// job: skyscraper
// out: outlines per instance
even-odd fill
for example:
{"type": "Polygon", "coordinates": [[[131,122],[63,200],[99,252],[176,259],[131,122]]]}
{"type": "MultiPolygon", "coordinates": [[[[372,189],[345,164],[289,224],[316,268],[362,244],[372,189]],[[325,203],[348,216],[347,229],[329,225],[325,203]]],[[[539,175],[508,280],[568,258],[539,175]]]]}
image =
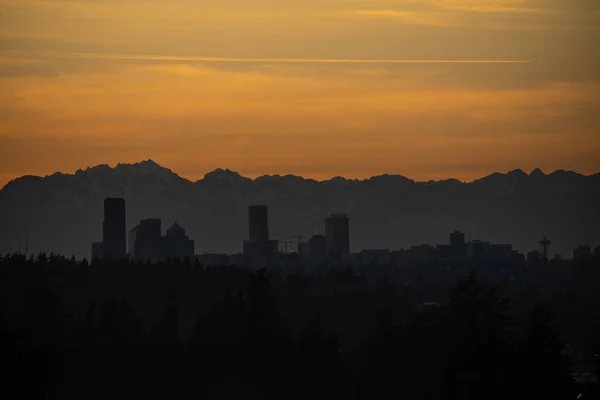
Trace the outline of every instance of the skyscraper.
{"type": "Polygon", "coordinates": [[[146,261],[156,261],[162,259],[161,242],[161,220],[157,218],[143,219],[132,231],[130,240],[134,240],[133,245],[130,241],[130,248],[133,248],[133,254],[129,254],[136,259],[146,261]],[[135,234],[133,233],[135,229],[135,234]]]}
{"type": "Polygon", "coordinates": [[[331,214],[325,221],[325,233],[327,249],[327,255],[335,259],[339,260],[342,256],[350,253],[349,238],[349,219],[345,213],[337,213],[335,214],[331,214]]]}
{"type": "Polygon", "coordinates": [[[126,215],[125,200],[122,198],[106,198],[104,202],[103,240],[103,248],[104,256],[114,259],[120,259],[126,256],[126,215]]]}
{"type": "Polygon", "coordinates": [[[268,221],[268,210],[267,206],[261,205],[256,206],[249,206],[249,233],[250,239],[244,241],[243,246],[244,262],[247,266],[260,268],[263,267],[275,267],[278,263],[278,241],[274,240],[269,240],[268,221]]]}
{"type": "Polygon", "coordinates": [[[450,234],[451,258],[452,262],[461,262],[465,261],[466,257],[466,253],[465,234],[459,231],[455,231],[450,234]]]}
{"type": "Polygon", "coordinates": [[[262,242],[269,240],[268,219],[268,210],[267,206],[263,205],[258,205],[254,206],[249,206],[249,237],[251,241],[262,242]]]}

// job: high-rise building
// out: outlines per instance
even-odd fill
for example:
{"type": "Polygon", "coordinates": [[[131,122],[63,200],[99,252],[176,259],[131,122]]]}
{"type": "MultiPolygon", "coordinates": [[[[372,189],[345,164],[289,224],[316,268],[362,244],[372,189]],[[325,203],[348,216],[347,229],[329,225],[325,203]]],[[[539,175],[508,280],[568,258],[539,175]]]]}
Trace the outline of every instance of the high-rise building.
{"type": "Polygon", "coordinates": [[[313,262],[321,263],[325,261],[327,252],[326,240],[325,236],[321,235],[313,235],[309,240],[308,247],[309,245],[309,259],[313,262]]]}
{"type": "Polygon", "coordinates": [[[577,248],[573,250],[573,259],[577,261],[583,261],[587,260],[591,258],[591,247],[586,245],[582,245],[577,247],[577,248]]]}
{"type": "Polygon", "coordinates": [[[133,248],[133,254],[129,254],[137,260],[148,261],[158,261],[163,258],[161,240],[161,235],[162,229],[161,220],[157,218],[143,219],[135,228],[133,228],[130,232],[130,249],[133,248]],[[135,241],[131,244],[131,240],[135,241]]]}
{"type": "Polygon", "coordinates": [[[471,240],[467,245],[467,260],[470,262],[478,262],[486,260],[489,242],[485,242],[480,240],[471,240]]]}
{"type": "Polygon", "coordinates": [[[269,240],[268,219],[268,210],[267,206],[263,205],[257,205],[255,206],[249,206],[249,237],[251,241],[257,241],[257,242],[269,240]]]}
{"type": "Polygon", "coordinates": [[[466,254],[465,233],[458,231],[453,231],[450,235],[451,258],[452,262],[464,262],[466,258],[466,254]]]}
{"type": "Polygon", "coordinates": [[[180,260],[189,259],[190,261],[194,259],[194,241],[190,239],[186,234],[186,232],[179,224],[174,223],[167,231],[166,235],[162,238],[162,246],[163,257],[173,259],[179,258],[180,260]]]}
{"type": "Polygon", "coordinates": [[[345,213],[337,213],[335,214],[331,214],[325,221],[325,232],[327,251],[327,255],[332,258],[339,260],[342,256],[350,253],[349,224],[349,219],[345,213]]]}
{"type": "Polygon", "coordinates": [[[244,240],[243,247],[244,262],[247,266],[255,268],[270,267],[275,267],[278,263],[278,240],[269,240],[268,219],[268,210],[267,206],[261,205],[249,206],[249,240],[244,240]]]}
{"type": "Polygon", "coordinates": [[[120,259],[126,256],[126,234],[126,215],[125,200],[122,198],[106,198],[104,202],[103,240],[103,248],[104,256],[114,259],[120,259]]]}

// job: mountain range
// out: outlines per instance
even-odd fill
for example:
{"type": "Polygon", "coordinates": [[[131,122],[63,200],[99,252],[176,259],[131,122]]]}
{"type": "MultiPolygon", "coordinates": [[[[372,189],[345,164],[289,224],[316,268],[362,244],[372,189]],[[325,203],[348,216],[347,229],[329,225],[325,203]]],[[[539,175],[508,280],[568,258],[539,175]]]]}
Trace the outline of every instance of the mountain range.
{"type": "Polygon", "coordinates": [[[141,218],[158,217],[163,220],[163,231],[177,221],[196,242],[196,252],[241,252],[243,240],[248,237],[248,205],[265,204],[269,206],[269,224],[272,237],[281,241],[302,237],[306,240],[315,233],[323,233],[325,216],[334,212],[346,212],[350,218],[351,250],[388,248],[393,250],[420,244],[447,244],[450,231],[461,230],[469,237],[497,243],[509,243],[522,252],[538,249],[541,237],[546,236],[552,240],[550,253],[569,257],[573,248],[581,244],[600,245],[600,174],[586,176],[575,172],[560,170],[546,175],[539,168],[528,174],[521,170],[493,174],[469,183],[452,179],[439,181],[417,182],[399,175],[379,175],[363,181],[338,177],[323,182],[292,175],[267,175],[251,179],[227,169],[216,169],[194,183],[149,159],[136,164],[100,165],[70,174],[56,173],[47,177],[24,176],[8,183],[0,192],[0,253],[23,250],[27,239],[30,252],[55,252],[80,257],[90,257],[92,242],[102,239],[103,201],[105,197],[124,197],[127,202],[127,227],[132,228],[141,218]]]}

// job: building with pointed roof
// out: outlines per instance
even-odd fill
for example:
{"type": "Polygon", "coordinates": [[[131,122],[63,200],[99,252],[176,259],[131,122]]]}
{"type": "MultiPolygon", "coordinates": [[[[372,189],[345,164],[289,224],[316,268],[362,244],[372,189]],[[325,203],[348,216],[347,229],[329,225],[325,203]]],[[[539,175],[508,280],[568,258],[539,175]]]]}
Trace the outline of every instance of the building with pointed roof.
{"type": "Polygon", "coordinates": [[[182,260],[186,259],[193,260],[194,256],[194,241],[187,236],[185,229],[180,226],[176,221],[167,231],[165,236],[162,237],[162,246],[161,246],[164,258],[174,259],[178,258],[182,260]]]}

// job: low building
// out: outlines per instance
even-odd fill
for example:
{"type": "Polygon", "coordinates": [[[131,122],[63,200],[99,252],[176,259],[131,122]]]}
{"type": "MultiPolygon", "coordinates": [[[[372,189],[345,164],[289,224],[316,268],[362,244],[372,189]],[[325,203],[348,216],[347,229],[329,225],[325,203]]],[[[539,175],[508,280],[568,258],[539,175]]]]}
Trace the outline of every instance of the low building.
{"type": "Polygon", "coordinates": [[[531,267],[531,266],[535,266],[541,264],[544,260],[543,254],[540,252],[536,250],[536,251],[529,252],[527,255],[527,265],[531,267]]]}
{"type": "Polygon", "coordinates": [[[506,244],[492,244],[488,246],[486,258],[490,261],[497,262],[510,262],[512,255],[512,245],[506,244]]]}
{"type": "Polygon", "coordinates": [[[325,262],[327,255],[327,248],[326,239],[324,235],[313,235],[309,241],[309,261],[317,263],[321,263],[325,262]]]}
{"type": "Polygon", "coordinates": [[[279,241],[275,240],[261,241],[245,240],[243,246],[244,265],[245,265],[251,268],[274,268],[278,266],[279,253],[278,248],[279,241]]]}
{"type": "Polygon", "coordinates": [[[384,265],[388,263],[389,259],[390,251],[387,249],[364,249],[359,254],[359,260],[362,265],[384,265]]]}
{"type": "Polygon", "coordinates": [[[479,240],[473,240],[467,244],[467,260],[470,262],[478,262],[483,261],[486,259],[489,243],[490,242],[486,242],[479,240]]]}
{"type": "Polygon", "coordinates": [[[229,255],[222,253],[218,253],[214,254],[206,253],[202,254],[196,255],[196,260],[201,264],[206,267],[223,266],[229,265],[229,255]]]}
{"type": "Polygon", "coordinates": [[[433,246],[427,245],[421,245],[417,246],[412,246],[408,252],[408,259],[410,264],[414,266],[431,265],[435,263],[436,259],[436,250],[433,246]]]}

